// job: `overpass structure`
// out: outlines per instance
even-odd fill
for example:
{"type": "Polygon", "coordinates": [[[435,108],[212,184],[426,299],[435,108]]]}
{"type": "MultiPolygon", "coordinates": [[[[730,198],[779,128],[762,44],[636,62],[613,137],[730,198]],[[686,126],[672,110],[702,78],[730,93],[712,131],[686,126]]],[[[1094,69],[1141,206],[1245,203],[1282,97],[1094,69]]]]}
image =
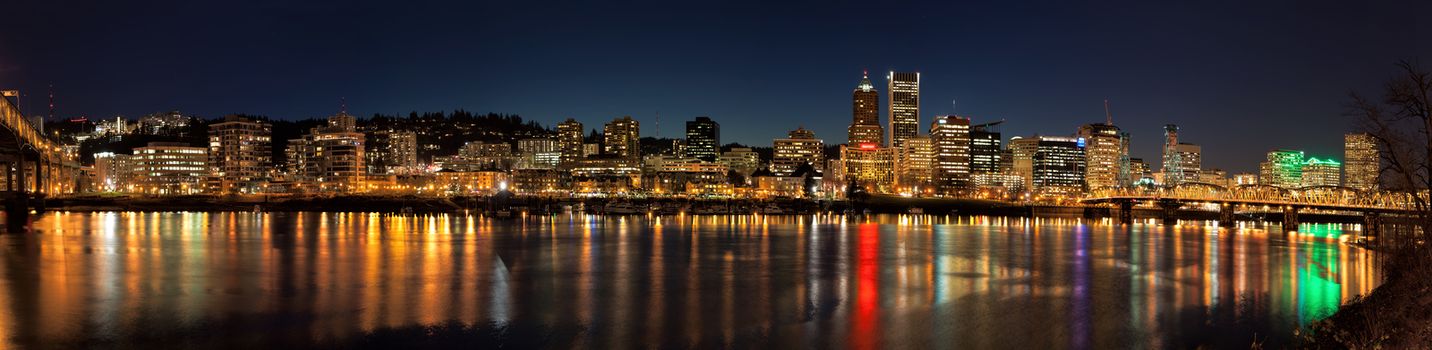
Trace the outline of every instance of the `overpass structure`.
{"type": "Polygon", "coordinates": [[[1265,185],[1247,185],[1228,187],[1205,183],[1189,182],[1172,187],[1162,188],[1130,188],[1095,190],[1079,201],[1086,204],[1109,204],[1118,207],[1118,216],[1121,223],[1131,223],[1133,206],[1139,204],[1153,204],[1163,209],[1163,218],[1166,222],[1174,220],[1174,213],[1183,206],[1217,204],[1220,213],[1219,218],[1220,225],[1232,225],[1238,212],[1258,212],[1281,211],[1283,227],[1298,227],[1298,212],[1311,210],[1361,213],[1369,228],[1375,228],[1378,216],[1388,214],[1410,214],[1416,211],[1415,199],[1411,194],[1395,192],[1363,191],[1345,187],[1331,186],[1316,186],[1290,189],[1265,185]]]}
{"type": "Polygon", "coordinates": [[[0,181],[0,197],[4,197],[7,221],[12,232],[16,231],[16,224],[23,225],[28,218],[29,211],[32,206],[43,206],[45,198],[75,192],[78,186],[79,164],[76,155],[66,151],[56,139],[46,135],[30,120],[23,115],[8,99],[0,98],[0,181]]]}

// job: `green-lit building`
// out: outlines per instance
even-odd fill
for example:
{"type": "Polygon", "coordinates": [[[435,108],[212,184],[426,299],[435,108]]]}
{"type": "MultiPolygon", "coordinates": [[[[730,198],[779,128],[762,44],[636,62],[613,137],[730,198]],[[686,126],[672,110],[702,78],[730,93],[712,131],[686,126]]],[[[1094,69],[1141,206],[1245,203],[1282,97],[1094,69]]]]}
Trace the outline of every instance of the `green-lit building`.
{"type": "Polygon", "coordinates": [[[1305,187],[1316,186],[1340,186],[1341,164],[1331,159],[1321,159],[1309,157],[1305,162],[1301,168],[1301,186],[1305,187]]]}
{"type": "Polygon", "coordinates": [[[1294,188],[1302,186],[1302,174],[1304,163],[1304,151],[1279,149],[1268,152],[1266,161],[1260,164],[1259,183],[1261,184],[1285,188],[1294,188]]]}

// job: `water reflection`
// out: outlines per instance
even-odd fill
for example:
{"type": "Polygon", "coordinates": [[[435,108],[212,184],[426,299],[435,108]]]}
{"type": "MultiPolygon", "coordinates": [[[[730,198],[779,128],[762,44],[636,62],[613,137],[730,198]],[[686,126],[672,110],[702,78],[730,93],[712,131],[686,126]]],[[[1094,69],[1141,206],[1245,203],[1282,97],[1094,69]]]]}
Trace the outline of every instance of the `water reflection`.
{"type": "Polygon", "coordinates": [[[352,345],[375,341],[433,340],[433,334],[458,333],[458,340],[532,345],[625,348],[637,346],[891,347],[1107,348],[1199,345],[1246,346],[1255,338],[1274,346],[1284,343],[1293,329],[1331,314],[1341,302],[1370,290],[1381,279],[1369,252],[1339,244],[1339,235],[1356,232],[1356,226],[1308,225],[1292,235],[1251,223],[1224,230],[1206,224],[1109,226],[1107,221],[973,217],[909,216],[850,218],[839,216],[686,216],[664,217],[529,216],[513,221],[446,215],[412,217],[350,213],[61,213],[44,216],[33,235],[0,235],[0,333],[7,345],[68,347],[119,345],[175,346],[352,345]]]}

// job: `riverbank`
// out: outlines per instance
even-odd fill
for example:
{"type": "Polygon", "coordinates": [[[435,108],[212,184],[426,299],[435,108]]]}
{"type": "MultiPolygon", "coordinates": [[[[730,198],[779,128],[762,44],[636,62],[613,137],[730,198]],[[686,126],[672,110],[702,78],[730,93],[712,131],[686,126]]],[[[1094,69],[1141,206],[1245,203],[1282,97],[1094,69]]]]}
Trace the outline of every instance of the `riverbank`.
{"type": "Polygon", "coordinates": [[[1386,281],[1370,293],[1343,306],[1331,316],[1301,331],[1304,348],[1339,348],[1362,349],[1385,348],[1391,349],[1414,348],[1424,348],[1432,343],[1432,264],[1427,263],[1432,256],[1425,252],[1401,258],[1387,269],[1389,273],[1386,281]]]}

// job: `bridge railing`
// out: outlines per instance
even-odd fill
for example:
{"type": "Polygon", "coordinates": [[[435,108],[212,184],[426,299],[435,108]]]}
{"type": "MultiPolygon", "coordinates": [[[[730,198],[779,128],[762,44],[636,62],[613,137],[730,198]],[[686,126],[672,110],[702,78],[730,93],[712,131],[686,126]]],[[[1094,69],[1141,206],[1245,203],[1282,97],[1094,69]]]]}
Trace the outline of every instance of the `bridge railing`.
{"type": "MultiPolygon", "coordinates": [[[[1314,187],[1287,189],[1269,186],[1241,186],[1230,188],[1204,184],[1179,185],[1171,188],[1111,188],[1091,191],[1087,197],[1092,199],[1105,198],[1126,198],[1165,199],[1187,201],[1228,201],[1279,204],[1297,204],[1394,210],[1412,210],[1415,205],[1413,195],[1405,192],[1371,191],[1367,192],[1341,187],[1314,187]]],[[[1421,195],[1425,198],[1428,194],[1424,191],[1421,195]]]]}
{"type": "Polygon", "coordinates": [[[57,143],[44,135],[37,129],[33,123],[29,120],[12,104],[6,99],[0,97],[0,123],[21,141],[22,146],[27,145],[47,156],[63,153],[57,143]]]}

